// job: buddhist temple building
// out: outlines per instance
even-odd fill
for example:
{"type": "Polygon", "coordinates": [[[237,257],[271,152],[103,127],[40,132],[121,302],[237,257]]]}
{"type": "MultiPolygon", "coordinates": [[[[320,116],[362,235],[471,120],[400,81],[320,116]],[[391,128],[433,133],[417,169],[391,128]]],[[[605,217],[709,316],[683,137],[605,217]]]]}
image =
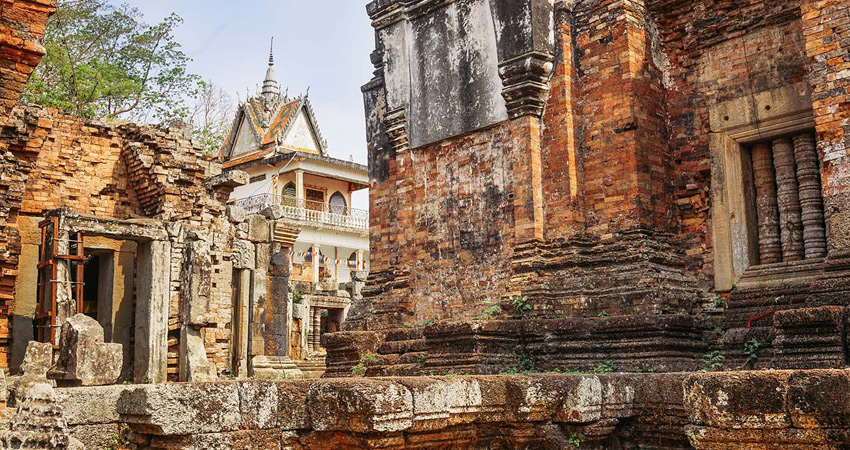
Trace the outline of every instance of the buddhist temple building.
{"type": "Polygon", "coordinates": [[[369,244],[368,233],[369,222],[368,211],[352,208],[352,192],[368,188],[368,171],[366,166],[328,156],[326,142],[322,137],[311,103],[306,95],[293,98],[282,92],[274,71],[274,56],[270,53],[269,64],[261,93],[240,104],[232,128],[221,151],[224,169],[246,171],[250,177],[250,183],[233,191],[232,198],[250,214],[272,205],[281,205],[288,226],[276,230],[280,238],[293,242],[292,280],[317,283],[321,281],[350,282],[352,271],[365,270],[368,265],[369,244]]]}

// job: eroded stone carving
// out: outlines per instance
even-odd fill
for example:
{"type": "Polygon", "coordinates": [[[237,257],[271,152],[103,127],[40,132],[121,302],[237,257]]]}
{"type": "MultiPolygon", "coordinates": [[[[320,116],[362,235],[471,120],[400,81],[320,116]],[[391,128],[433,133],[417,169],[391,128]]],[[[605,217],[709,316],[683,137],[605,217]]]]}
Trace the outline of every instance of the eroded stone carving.
{"type": "Polygon", "coordinates": [[[45,383],[36,383],[23,396],[15,414],[11,419],[10,430],[2,436],[2,444],[4,449],[28,449],[32,450],[47,449],[63,450],[68,449],[83,449],[82,445],[78,442],[73,442],[68,434],[67,424],[62,415],[62,408],[57,404],[56,397],[52,387],[45,383]]]}

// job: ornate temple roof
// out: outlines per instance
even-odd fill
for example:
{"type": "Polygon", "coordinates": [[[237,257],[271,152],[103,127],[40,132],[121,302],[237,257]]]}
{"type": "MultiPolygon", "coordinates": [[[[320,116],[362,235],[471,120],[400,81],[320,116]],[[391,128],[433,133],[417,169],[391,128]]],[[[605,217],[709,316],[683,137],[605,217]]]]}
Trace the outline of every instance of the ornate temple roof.
{"type": "Polygon", "coordinates": [[[327,144],[320,132],[312,106],[307,95],[292,98],[282,93],[274,71],[274,56],[272,50],[269,57],[269,62],[261,93],[247,99],[239,104],[232,126],[219,153],[221,159],[233,166],[236,160],[244,162],[257,160],[271,154],[281,154],[296,151],[326,156],[327,144]]]}

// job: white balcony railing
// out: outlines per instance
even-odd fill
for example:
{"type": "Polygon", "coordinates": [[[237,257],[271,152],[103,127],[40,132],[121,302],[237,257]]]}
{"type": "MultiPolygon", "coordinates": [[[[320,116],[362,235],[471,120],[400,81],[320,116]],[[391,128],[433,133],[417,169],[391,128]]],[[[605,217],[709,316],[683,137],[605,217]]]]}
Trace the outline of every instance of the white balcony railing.
{"type": "Polygon", "coordinates": [[[283,216],[289,219],[311,223],[364,230],[369,230],[369,213],[365,210],[334,206],[321,202],[305,200],[300,200],[290,197],[285,197],[269,194],[260,194],[235,201],[236,205],[240,206],[249,214],[255,214],[272,205],[280,205],[283,210],[283,216]]]}

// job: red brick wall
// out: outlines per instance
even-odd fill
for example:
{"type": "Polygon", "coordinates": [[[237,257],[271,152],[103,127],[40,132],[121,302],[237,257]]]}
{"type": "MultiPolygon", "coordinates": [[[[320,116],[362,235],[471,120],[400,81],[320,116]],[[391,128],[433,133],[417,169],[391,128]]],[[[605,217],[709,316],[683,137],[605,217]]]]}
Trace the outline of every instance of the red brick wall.
{"type": "Polygon", "coordinates": [[[134,190],[129,186],[127,173],[121,154],[123,145],[122,138],[113,127],[95,126],[79,119],[50,110],[40,110],[48,113],[38,119],[38,128],[31,134],[38,139],[44,139],[33,169],[27,180],[27,189],[23,196],[21,214],[39,215],[45,211],[71,206],[77,212],[107,218],[125,218],[140,213],[134,190]]]}
{"type": "Polygon", "coordinates": [[[571,14],[562,11],[557,14],[555,23],[556,31],[555,67],[551,81],[549,98],[543,119],[545,129],[541,138],[543,167],[542,179],[543,195],[546,218],[545,238],[550,239],[567,238],[584,232],[586,218],[579,148],[582,143],[582,136],[579,124],[579,94],[578,70],[574,63],[576,57],[573,46],[573,19],[571,14]]]}
{"type": "Polygon", "coordinates": [[[804,0],[801,7],[805,48],[810,64],[809,78],[813,87],[813,105],[819,149],[823,158],[822,175],[825,201],[827,209],[831,248],[846,250],[850,249],[850,165],[850,4],[843,0],[804,0]]]}
{"type": "Polygon", "coordinates": [[[658,72],[649,56],[649,38],[644,26],[645,16],[638,3],[610,0],[591,4],[587,10],[577,11],[575,43],[580,54],[577,65],[582,74],[580,82],[581,115],[583,135],[581,152],[589,232],[602,235],[638,227],[666,230],[671,227],[665,183],[668,172],[663,124],[663,93],[660,87],[658,72]],[[620,20],[624,15],[629,20],[620,20]]]}
{"type": "MultiPolygon", "coordinates": [[[[387,290],[370,312],[380,323],[415,323],[434,317],[476,316],[484,307],[482,300],[496,299],[522,289],[551,303],[568,300],[588,304],[569,282],[581,257],[572,256],[594,244],[611,273],[618,271],[615,249],[619,234],[642,228],[649,231],[634,241],[653,249],[652,239],[672,243],[654,256],[665,261],[672,280],[682,275],[682,284],[669,292],[687,292],[688,302],[672,295],[664,311],[684,310],[701,300],[693,285],[707,295],[713,284],[710,197],[709,108],[717,103],[808,80],[815,86],[815,112],[821,149],[825,156],[824,179],[826,194],[850,191],[847,93],[850,68],[847,8],[842,1],[808,0],[802,10],[795,0],[750,0],[732,3],[674,0],[635,2],[604,0],[578,3],[573,11],[559,9],[555,23],[555,65],[547,107],[538,133],[538,121],[514,121],[398,155],[390,164],[389,179],[372,187],[373,278],[367,291],[373,296],[387,290]],[[479,199],[471,215],[466,198],[479,199]],[[509,163],[504,182],[495,176],[509,163]],[[488,243],[476,248],[466,248],[471,241],[488,243]],[[590,237],[584,244],[573,239],[583,235],[590,237]],[[538,247],[528,241],[548,241],[538,247]]],[[[605,309],[628,311],[638,299],[606,303],[605,309]]],[[[634,284],[659,291],[657,280],[639,279],[634,284]]],[[[649,270],[636,261],[634,274],[649,270]]]]}
{"type": "MultiPolygon", "coordinates": [[[[0,0],[0,126],[6,125],[9,116],[32,73],[44,54],[44,50],[39,41],[44,34],[48,18],[56,8],[56,0],[0,0]]],[[[14,297],[14,287],[17,276],[17,266],[21,248],[20,237],[16,226],[17,216],[25,181],[29,170],[34,148],[24,143],[16,142],[9,146],[0,145],[0,214],[0,281],[0,367],[8,367],[8,343],[10,338],[9,321],[9,303],[14,297]]]]}
{"type": "Polygon", "coordinates": [[[4,124],[36,66],[37,66],[45,52],[39,41],[45,32],[48,17],[52,14],[56,6],[56,0],[0,0],[0,125],[4,124]]]}
{"type": "MultiPolygon", "coordinates": [[[[515,178],[528,124],[520,119],[462,137],[399,153],[390,163],[390,179],[371,188],[370,194],[372,223],[371,240],[371,276],[384,282],[386,291],[372,308],[372,327],[400,322],[415,324],[431,318],[477,316],[484,300],[495,299],[506,293],[514,228],[515,201],[521,197],[515,178]]],[[[520,203],[528,205],[527,199],[520,203]]]]}

